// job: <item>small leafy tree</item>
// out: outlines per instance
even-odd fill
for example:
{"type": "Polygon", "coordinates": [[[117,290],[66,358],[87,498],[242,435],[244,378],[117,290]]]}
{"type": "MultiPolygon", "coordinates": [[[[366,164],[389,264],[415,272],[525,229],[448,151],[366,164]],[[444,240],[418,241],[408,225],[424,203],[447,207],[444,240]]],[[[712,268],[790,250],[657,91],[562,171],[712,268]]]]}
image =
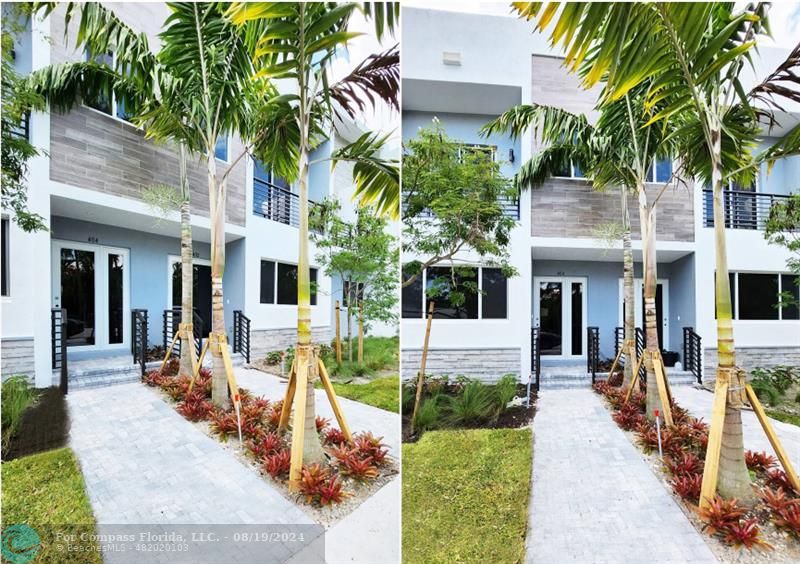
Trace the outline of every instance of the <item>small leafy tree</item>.
{"type": "Polygon", "coordinates": [[[27,186],[28,160],[40,154],[30,142],[28,138],[19,134],[25,123],[30,108],[40,109],[43,104],[41,97],[27,88],[25,79],[14,68],[13,59],[14,38],[21,31],[19,22],[25,15],[21,4],[14,4],[9,18],[3,18],[2,30],[2,112],[0,116],[2,137],[2,207],[11,213],[12,218],[23,231],[30,232],[48,229],[44,218],[38,214],[30,212],[27,205],[27,186]]]}
{"type": "Polygon", "coordinates": [[[397,320],[396,306],[397,302],[399,249],[395,238],[387,229],[387,219],[376,216],[372,208],[358,208],[354,222],[349,222],[341,218],[339,201],[323,202],[321,213],[312,220],[317,228],[311,234],[319,251],[316,258],[328,276],[338,276],[350,290],[346,299],[347,311],[347,335],[350,361],[352,361],[352,322],[353,306],[362,305],[364,319],[369,327],[370,320],[391,323],[397,320]]]}
{"type": "MultiPolygon", "coordinates": [[[[769,243],[785,247],[791,254],[787,261],[787,265],[791,272],[796,275],[796,283],[800,285],[800,193],[790,195],[788,200],[773,205],[765,227],[765,237],[769,243]]],[[[780,297],[780,302],[783,307],[798,304],[798,294],[784,291],[780,297]]]]}

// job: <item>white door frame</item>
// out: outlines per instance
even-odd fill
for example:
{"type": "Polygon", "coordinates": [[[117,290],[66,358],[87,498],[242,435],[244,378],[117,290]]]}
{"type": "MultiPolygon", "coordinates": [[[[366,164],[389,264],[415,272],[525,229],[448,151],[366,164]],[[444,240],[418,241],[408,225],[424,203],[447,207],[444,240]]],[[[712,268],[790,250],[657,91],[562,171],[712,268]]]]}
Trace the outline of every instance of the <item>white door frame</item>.
{"type": "MultiPolygon", "coordinates": [[[[663,279],[659,278],[656,283],[662,285],[662,301],[663,319],[661,320],[662,330],[663,350],[670,350],[669,345],[669,321],[670,317],[669,302],[669,279],[663,279]]],[[[637,327],[641,321],[643,312],[642,294],[643,290],[643,278],[634,278],[634,287],[635,319],[637,327]]],[[[618,321],[618,326],[624,327],[623,311],[624,301],[624,279],[619,277],[618,321]]]]}
{"type": "Polygon", "coordinates": [[[70,346],[69,349],[73,351],[121,350],[130,348],[130,290],[131,268],[129,249],[109,246],[53,239],[51,243],[51,261],[52,269],[51,292],[51,304],[55,307],[61,307],[61,250],[65,248],[93,252],[95,263],[94,273],[95,277],[95,345],[88,345],[70,346]],[[109,321],[108,308],[108,254],[115,254],[123,257],[123,313],[122,317],[123,327],[123,339],[121,343],[110,344],[108,326],[109,321]]]}
{"type": "MultiPolygon", "coordinates": [[[[168,255],[167,260],[167,300],[166,298],[167,309],[171,309],[173,307],[172,302],[173,284],[172,275],[173,265],[177,263],[181,263],[181,257],[176,255],[168,255]]],[[[206,259],[193,258],[192,263],[211,267],[211,261],[206,259]]]]}
{"type": "Polygon", "coordinates": [[[560,282],[562,286],[562,355],[547,355],[547,358],[555,359],[576,360],[586,357],[587,345],[585,336],[587,332],[588,320],[587,300],[588,290],[588,277],[562,276],[535,276],[533,280],[534,288],[534,326],[540,326],[540,282],[560,282]],[[571,289],[571,284],[576,282],[583,284],[582,299],[582,325],[581,329],[583,337],[581,355],[563,354],[572,350],[572,337],[571,326],[572,314],[571,289]]]}

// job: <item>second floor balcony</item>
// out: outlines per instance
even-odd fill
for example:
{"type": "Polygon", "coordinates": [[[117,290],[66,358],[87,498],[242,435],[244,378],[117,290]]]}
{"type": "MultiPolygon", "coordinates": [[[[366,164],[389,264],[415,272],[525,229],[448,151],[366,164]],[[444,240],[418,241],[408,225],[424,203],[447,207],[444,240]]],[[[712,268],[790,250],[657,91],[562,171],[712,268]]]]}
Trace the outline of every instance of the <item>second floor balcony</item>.
{"type": "MultiPolygon", "coordinates": [[[[772,207],[776,204],[788,200],[789,196],[784,194],[777,194],[740,190],[723,190],[723,203],[725,218],[725,227],[735,229],[764,230],[772,207]]],[[[713,200],[713,193],[711,189],[703,189],[703,226],[708,227],[714,227],[713,200]]]]}
{"type": "MultiPolygon", "coordinates": [[[[300,202],[299,195],[293,192],[287,187],[278,185],[263,179],[253,178],[253,214],[294,227],[299,227],[300,211],[300,202]]],[[[315,202],[309,200],[309,206],[314,206],[315,202]]]]}

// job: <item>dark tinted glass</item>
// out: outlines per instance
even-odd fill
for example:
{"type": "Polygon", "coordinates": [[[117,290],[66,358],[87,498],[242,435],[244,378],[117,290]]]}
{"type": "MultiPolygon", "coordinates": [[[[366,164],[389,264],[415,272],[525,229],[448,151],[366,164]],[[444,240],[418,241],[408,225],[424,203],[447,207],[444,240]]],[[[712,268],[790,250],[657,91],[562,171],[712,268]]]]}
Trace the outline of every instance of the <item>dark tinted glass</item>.
{"type": "Polygon", "coordinates": [[[109,325],[109,343],[114,344],[123,343],[123,297],[124,269],[123,256],[115,254],[108,254],[108,303],[109,325]]]}
{"type": "MultiPolygon", "coordinates": [[[[423,316],[422,307],[422,275],[419,275],[411,284],[402,288],[401,302],[402,304],[402,318],[420,318],[423,316]]],[[[407,280],[410,274],[405,268],[403,274],[403,279],[407,280]]]]}
{"type": "Polygon", "coordinates": [[[449,267],[432,267],[427,270],[426,288],[438,287],[438,294],[435,298],[434,318],[447,319],[478,319],[478,294],[468,287],[467,283],[477,284],[477,269],[468,269],[460,268],[454,277],[449,267]],[[450,297],[453,291],[461,292],[464,298],[463,303],[456,305],[450,297]]]}
{"type": "Polygon", "coordinates": [[[798,290],[797,276],[790,274],[781,275],[782,292],[792,294],[794,300],[790,302],[789,305],[782,308],[782,319],[791,319],[795,320],[800,319],[800,308],[798,308],[798,300],[800,300],[800,293],[798,290]]]}
{"type": "Polygon", "coordinates": [[[738,273],[739,319],[746,320],[763,320],[778,319],[778,310],[775,306],[778,302],[778,274],[760,274],[738,273]]]}
{"type": "Polygon", "coordinates": [[[275,262],[262,260],[261,262],[260,277],[260,303],[269,304],[275,303],[275,262]]]}
{"type": "Polygon", "coordinates": [[[482,288],[483,292],[482,301],[482,317],[486,319],[503,319],[507,317],[507,281],[500,268],[482,268],[482,288]]]}

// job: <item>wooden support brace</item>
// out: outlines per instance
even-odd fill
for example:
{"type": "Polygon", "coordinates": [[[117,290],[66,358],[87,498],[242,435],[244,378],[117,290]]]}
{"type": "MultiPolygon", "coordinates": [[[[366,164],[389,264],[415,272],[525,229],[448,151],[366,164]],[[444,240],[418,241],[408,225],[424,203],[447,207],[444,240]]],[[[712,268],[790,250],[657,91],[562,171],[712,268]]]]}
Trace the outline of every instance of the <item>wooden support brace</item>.
{"type": "Polygon", "coordinates": [[[296,395],[299,399],[294,407],[294,417],[291,450],[291,459],[289,477],[289,487],[290,491],[297,491],[300,487],[303,458],[304,435],[305,431],[304,425],[306,408],[306,396],[308,383],[308,369],[309,367],[307,362],[299,362],[296,367],[296,395]]]}
{"type": "Polygon", "coordinates": [[[296,387],[296,357],[292,362],[290,369],[289,378],[282,406],[281,416],[279,422],[278,431],[284,431],[287,429],[296,387]]]}
{"type": "Polygon", "coordinates": [[[772,426],[756,394],[749,383],[745,387],[747,397],[762,427],[780,462],[783,467],[788,479],[795,491],[800,492],[800,480],[792,465],[790,460],[772,426]]]}
{"type": "Polygon", "coordinates": [[[715,387],[708,443],[707,448],[699,504],[700,508],[705,508],[709,506],[716,492],[718,477],[722,435],[723,431],[728,392],[729,381],[720,377],[719,372],[715,387]]]}
{"type": "Polygon", "coordinates": [[[174,336],[169,347],[166,349],[165,356],[159,369],[159,372],[163,372],[163,371],[168,360],[171,355],[173,349],[180,336],[180,331],[177,331],[174,336]]]}
{"type": "Polygon", "coordinates": [[[619,350],[612,364],[612,366],[609,372],[608,376],[609,380],[613,374],[625,348],[624,346],[619,349],[619,350]]]}
{"type": "Polygon", "coordinates": [[[653,366],[656,378],[657,385],[665,422],[668,427],[673,427],[674,423],[672,418],[670,397],[669,394],[663,364],[661,360],[660,354],[656,353],[653,356],[653,366]]]}
{"type": "Polygon", "coordinates": [[[200,356],[194,369],[193,373],[187,393],[187,395],[191,393],[195,382],[199,374],[200,369],[206,353],[208,349],[210,339],[207,339],[203,345],[200,356]]]}
{"type": "Polygon", "coordinates": [[[352,440],[352,436],[345,419],[324,363],[321,358],[318,361],[318,367],[320,379],[321,379],[329,401],[340,428],[345,437],[348,441],[352,440]]]}
{"type": "Polygon", "coordinates": [[[339,300],[336,300],[335,305],[336,316],[335,323],[335,344],[336,362],[341,365],[342,362],[341,338],[340,327],[340,305],[339,300]]]}

